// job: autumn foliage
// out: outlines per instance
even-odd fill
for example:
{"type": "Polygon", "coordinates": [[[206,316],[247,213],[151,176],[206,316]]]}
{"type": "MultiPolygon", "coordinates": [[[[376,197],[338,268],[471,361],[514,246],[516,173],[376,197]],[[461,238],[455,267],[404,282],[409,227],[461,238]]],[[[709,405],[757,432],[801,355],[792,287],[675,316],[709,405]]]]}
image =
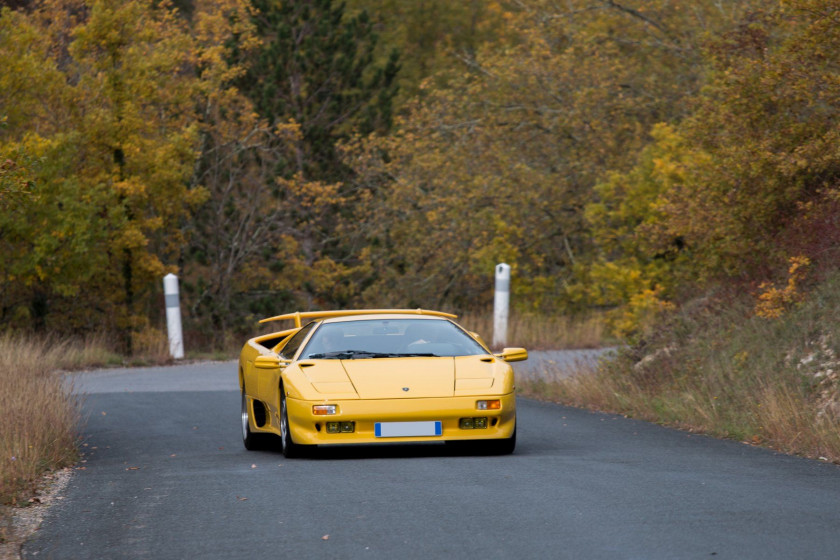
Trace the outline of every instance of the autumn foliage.
{"type": "Polygon", "coordinates": [[[179,273],[189,336],[217,345],[263,316],[291,308],[385,305],[483,309],[492,302],[492,265],[507,261],[514,271],[514,305],[520,313],[604,313],[614,333],[645,334],[663,313],[721,282],[753,294],[758,316],[783,315],[836,260],[839,235],[840,4],[832,0],[735,1],[597,0],[526,0],[477,3],[425,2],[426,10],[387,0],[277,2],[237,0],[152,1],[38,0],[0,15],[0,226],[0,324],[4,329],[115,333],[126,349],[145,331],[161,327],[161,275],[179,273]]]}

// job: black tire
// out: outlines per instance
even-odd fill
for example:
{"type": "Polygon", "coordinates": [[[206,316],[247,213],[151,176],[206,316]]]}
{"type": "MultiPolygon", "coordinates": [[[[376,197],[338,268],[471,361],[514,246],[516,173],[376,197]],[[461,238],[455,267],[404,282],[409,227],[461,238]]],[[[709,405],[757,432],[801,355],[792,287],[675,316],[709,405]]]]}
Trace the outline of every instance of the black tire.
{"type": "Polygon", "coordinates": [[[487,442],[485,449],[488,454],[499,455],[508,455],[514,452],[516,445],[516,426],[511,437],[506,439],[487,442]]]}
{"type": "Polygon", "coordinates": [[[446,441],[447,446],[452,448],[454,452],[459,454],[500,455],[508,455],[514,452],[516,445],[516,429],[515,427],[511,438],[491,440],[462,440],[446,441]]]}
{"type": "Polygon", "coordinates": [[[468,442],[470,448],[473,452],[484,455],[508,455],[513,453],[516,446],[516,428],[514,428],[513,434],[508,439],[484,440],[468,442]]]}
{"type": "Polygon", "coordinates": [[[250,416],[249,409],[247,405],[247,398],[243,387],[241,394],[241,424],[243,443],[245,448],[250,451],[265,449],[267,439],[265,434],[255,433],[250,430],[250,416]]]}
{"type": "Polygon", "coordinates": [[[289,427],[288,417],[285,392],[281,383],[279,391],[280,393],[280,429],[281,451],[286,458],[295,458],[304,456],[309,446],[297,444],[293,441],[289,427]]]}

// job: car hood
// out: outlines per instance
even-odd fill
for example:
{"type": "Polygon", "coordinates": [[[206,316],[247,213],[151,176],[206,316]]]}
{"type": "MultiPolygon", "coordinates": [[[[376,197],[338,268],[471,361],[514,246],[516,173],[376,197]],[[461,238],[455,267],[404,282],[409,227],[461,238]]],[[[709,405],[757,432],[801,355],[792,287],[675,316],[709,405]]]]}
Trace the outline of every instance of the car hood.
{"type": "Polygon", "coordinates": [[[445,397],[454,396],[455,376],[455,363],[452,357],[443,357],[437,358],[425,357],[423,358],[389,358],[354,360],[343,360],[341,363],[360,398],[367,399],[445,397]]]}
{"type": "Polygon", "coordinates": [[[510,371],[510,366],[491,356],[395,358],[362,359],[348,360],[307,360],[299,365],[317,393],[334,398],[350,398],[373,399],[446,397],[494,393],[504,390],[513,390],[503,382],[510,371]]]}

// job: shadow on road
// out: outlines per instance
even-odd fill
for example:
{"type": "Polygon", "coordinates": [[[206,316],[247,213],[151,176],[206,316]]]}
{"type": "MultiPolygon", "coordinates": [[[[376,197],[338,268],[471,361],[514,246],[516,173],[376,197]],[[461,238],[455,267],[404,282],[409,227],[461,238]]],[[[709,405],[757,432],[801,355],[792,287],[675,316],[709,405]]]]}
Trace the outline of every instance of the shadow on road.
{"type": "MultiPolygon", "coordinates": [[[[325,460],[389,459],[412,458],[449,457],[493,456],[500,456],[485,449],[478,442],[442,442],[440,443],[390,444],[371,444],[335,445],[306,449],[299,459],[320,461],[325,460]]],[[[276,449],[267,449],[262,452],[280,455],[279,444],[276,449]]]]}

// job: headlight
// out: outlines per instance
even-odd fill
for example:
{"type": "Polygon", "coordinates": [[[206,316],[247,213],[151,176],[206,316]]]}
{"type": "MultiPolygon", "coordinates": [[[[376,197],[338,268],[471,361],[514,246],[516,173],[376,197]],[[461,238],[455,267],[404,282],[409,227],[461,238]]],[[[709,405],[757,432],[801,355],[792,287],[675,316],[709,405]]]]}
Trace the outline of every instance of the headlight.
{"type": "Polygon", "coordinates": [[[337,412],[337,405],[313,405],[312,410],[313,415],[335,415],[337,412]]]}
{"type": "Polygon", "coordinates": [[[501,409],[501,400],[481,400],[476,402],[476,408],[479,410],[496,410],[501,409]]]}

